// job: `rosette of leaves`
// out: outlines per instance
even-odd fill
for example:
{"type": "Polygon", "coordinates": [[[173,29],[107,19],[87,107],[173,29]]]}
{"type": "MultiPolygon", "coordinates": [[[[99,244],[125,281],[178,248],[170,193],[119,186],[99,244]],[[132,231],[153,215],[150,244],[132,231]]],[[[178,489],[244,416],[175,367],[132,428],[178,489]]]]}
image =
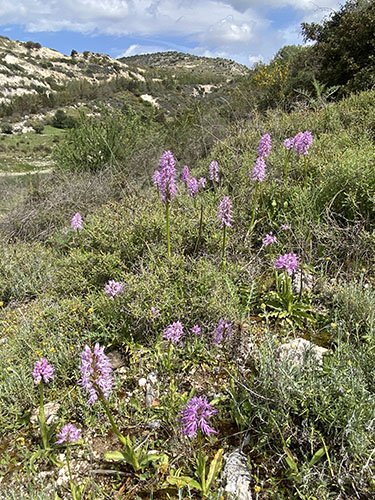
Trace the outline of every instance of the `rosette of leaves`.
{"type": "Polygon", "coordinates": [[[298,295],[293,293],[291,277],[286,273],[275,273],[275,290],[268,291],[262,300],[265,305],[265,314],[269,318],[275,318],[276,322],[287,323],[291,326],[296,326],[299,328],[303,328],[307,322],[316,322],[315,312],[311,304],[311,298],[306,295],[298,295]]]}

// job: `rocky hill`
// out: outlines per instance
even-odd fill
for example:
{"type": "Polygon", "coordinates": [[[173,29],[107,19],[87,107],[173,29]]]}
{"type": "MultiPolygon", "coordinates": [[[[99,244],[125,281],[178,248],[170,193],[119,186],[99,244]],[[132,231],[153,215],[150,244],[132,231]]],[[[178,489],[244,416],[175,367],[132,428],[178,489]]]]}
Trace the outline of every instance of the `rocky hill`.
{"type": "Polygon", "coordinates": [[[246,67],[232,61],[218,58],[201,57],[177,52],[166,52],[115,59],[107,55],[88,51],[82,53],[72,50],[71,55],[65,55],[53,49],[42,47],[39,43],[14,41],[6,37],[0,37],[0,118],[16,125],[26,117],[37,115],[37,120],[58,108],[76,107],[99,104],[117,106],[125,101],[134,106],[144,110],[153,109],[170,117],[201,101],[218,102],[223,95],[228,95],[239,79],[249,71],[246,67]]]}
{"type": "Polygon", "coordinates": [[[162,52],[125,57],[118,59],[122,62],[143,67],[160,68],[166,68],[178,70],[188,71],[199,74],[208,73],[212,73],[218,76],[226,77],[243,76],[249,72],[249,68],[234,61],[221,58],[212,58],[199,56],[172,51],[162,52]]]}
{"type": "Polygon", "coordinates": [[[35,94],[50,91],[55,91],[68,82],[74,80],[84,79],[91,83],[97,83],[118,77],[133,78],[144,81],[143,75],[139,72],[131,71],[126,63],[112,58],[108,55],[95,53],[87,51],[83,53],[72,52],[71,56],[67,56],[55,50],[43,47],[39,43],[14,41],[4,37],[0,37],[0,103],[6,103],[11,101],[12,97],[27,94],[35,94]]]}

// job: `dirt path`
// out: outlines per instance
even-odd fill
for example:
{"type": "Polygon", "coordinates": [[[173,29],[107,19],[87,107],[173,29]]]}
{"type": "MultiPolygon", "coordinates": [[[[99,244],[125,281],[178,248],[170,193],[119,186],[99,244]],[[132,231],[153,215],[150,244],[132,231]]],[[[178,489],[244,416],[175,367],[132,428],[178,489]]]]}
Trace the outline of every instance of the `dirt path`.
{"type": "Polygon", "coordinates": [[[39,174],[44,174],[52,172],[53,169],[51,168],[47,168],[49,169],[31,171],[27,172],[1,172],[0,170],[0,177],[14,177],[39,174]]]}

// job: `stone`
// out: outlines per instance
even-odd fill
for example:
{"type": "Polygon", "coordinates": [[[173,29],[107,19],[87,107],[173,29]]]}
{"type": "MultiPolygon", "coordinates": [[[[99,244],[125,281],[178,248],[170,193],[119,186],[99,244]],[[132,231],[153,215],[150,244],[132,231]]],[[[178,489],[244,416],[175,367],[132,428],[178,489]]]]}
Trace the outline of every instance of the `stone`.
{"type": "Polygon", "coordinates": [[[161,420],[157,419],[155,419],[148,422],[147,421],[146,428],[152,430],[156,430],[160,428],[162,423],[161,420]]]}
{"type": "Polygon", "coordinates": [[[310,357],[316,362],[317,367],[322,368],[324,355],[329,352],[329,349],[324,348],[313,343],[303,338],[297,338],[280,345],[277,350],[278,357],[282,361],[288,361],[295,367],[303,367],[307,358],[310,357]]]}
{"type": "Polygon", "coordinates": [[[118,350],[114,350],[110,352],[107,355],[111,363],[113,370],[117,370],[125,365],[125,361],[121,353],[118,350]]]}
{"type": "Polygon", "coordinates": [[[225,462],[224,470],[223,474],[226,482],[225,487],[225,492],[232,494],[234,499],[239,500],[252,500],[251,489],[251,473],[248,467],[246,456],[237,448],[226,457],[225,462]]]}
{"type": "MultiPolygon", "coordinates": [[[[315,277],[311,274],[306,272],[302,272],[302,290],[303,293],[307,292],[311,292],[314,288],[316,282],[315,277]]],[[[294,294],[298,294],[300,293],[301,285],[301,272],[299,271],[298,271],[294,273],[292,280],[292,290],[294,294]]]]}
{"type": "MultiPolygon", "coordinates": [[[[44,405],[44,410],[46,422],[47,425],[50,425],[58,420],[57,416],[57,412],[58,412],[61,406],[59,403],[53,402],[49,402],[45,404],[44,405]]],[[[30,419],[30,422],[34,425],[38,425],[39,423],[38,419],[39,415],[39,407],[37,407],[33,409],[30,419]]]]}
{"type": "Polygon", "coordinates": [[[147,383],[147,379],[145,378],[140,378],[138,381],[139,388],[140,387],[144,387],[147,383]]]}

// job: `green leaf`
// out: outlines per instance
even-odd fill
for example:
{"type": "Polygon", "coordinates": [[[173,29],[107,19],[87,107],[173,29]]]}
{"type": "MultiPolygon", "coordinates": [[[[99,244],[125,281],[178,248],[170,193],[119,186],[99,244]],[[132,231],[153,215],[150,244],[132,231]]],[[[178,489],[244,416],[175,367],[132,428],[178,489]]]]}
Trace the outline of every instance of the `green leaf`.
{"type": "Polygon", "coordinates": [[[124,452],[120,451],[109,451],[111,452],[106,452],[104,455],[104,460],[108,461],[112,461],[117,462],[126,461],[126,456],[124,452]]]}
{"type": "Polygon", "coordinates": [[[298,473],[298,468],[297,464],[294,459],[293,455],[289,449],[285,446],[284,445],[283,449],[286,455],[285,459],[291,470],[292,470],[297,473],[298,473]]]}
{"type": "Polygon", "coordinates": [[[324,447],[322,447],[316,452],[314,454],[309,463],[309,466],[313,466],[314,465],[325,455],[325,451],[324,447]]]}
{"type": "Polygon", "coordinates": [[[141,411],[141,407],[138,400],[136,398],[132,397],[131,397],[129,401],[129,402],[136,410],[141,411]]]}
{"type": "Polygon", "coordinates": [[[222,459],[224,450],[223,449],[219,449],[211,462],[208,475],[207,478],[206,488],[207,492],[208,492],[212,484],[216,479],[221,469],[222,463],[222,459]]]}
{"type": "Polygon", "coordinates": [[[188,476],[167,476],[166,481],[169,485],[176,486],[179,488],[181,488],[185,486],[189,486],[199,490],[200,491],[201,491],[201,487],[199,483],[192,478],[188,476]]]}

